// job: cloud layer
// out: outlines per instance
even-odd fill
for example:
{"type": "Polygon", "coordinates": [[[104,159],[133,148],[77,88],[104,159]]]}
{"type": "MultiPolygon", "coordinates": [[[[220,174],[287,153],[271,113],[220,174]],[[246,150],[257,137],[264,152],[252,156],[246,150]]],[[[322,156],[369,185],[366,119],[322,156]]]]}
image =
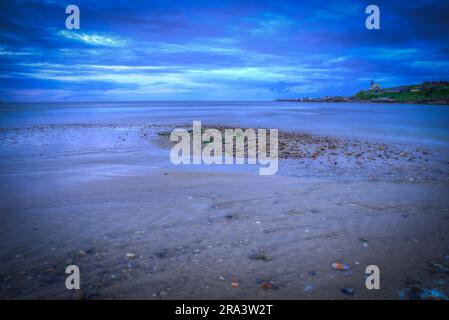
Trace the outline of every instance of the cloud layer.
{"type": "Polygon", "coordinates": [[[81,14],[81,30],[69,30],[65,28],[65,8],[69,3],[58,1],[1,1],[0,7],[0,100],[13,101],[147,100],[264,100],[329,95],[350,95],[367,86],[371,77],[385,86],[449,78],[449,21],[446,16],[449,6],[447,1],[423,1],[411,3],[376,1],[381,11],[381,30],[365,30],[365,3],[350,1],[151,1],[77,1],[81,14]]]}

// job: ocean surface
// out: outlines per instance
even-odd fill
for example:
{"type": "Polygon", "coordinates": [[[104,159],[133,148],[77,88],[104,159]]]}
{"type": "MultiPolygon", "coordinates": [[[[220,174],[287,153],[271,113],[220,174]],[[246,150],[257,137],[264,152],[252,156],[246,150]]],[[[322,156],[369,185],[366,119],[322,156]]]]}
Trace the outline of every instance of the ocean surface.
{"type": "Polygon", "coordinates": [[[318,134],[353,137],[394,142],[433,144],[441,146],[449,145],[449,106],[439,106],[403,104],[326,103],[257,102],[221,102],[191,101],[189,102],[89,102],[67,103],[4,103],[0,105],[0,127],[6,128],[39,125],[62,124],[190,124],[194,120],[199,120],[209,124],[223,124],[238,127],[256,127],[273,128],[318,134]]]}

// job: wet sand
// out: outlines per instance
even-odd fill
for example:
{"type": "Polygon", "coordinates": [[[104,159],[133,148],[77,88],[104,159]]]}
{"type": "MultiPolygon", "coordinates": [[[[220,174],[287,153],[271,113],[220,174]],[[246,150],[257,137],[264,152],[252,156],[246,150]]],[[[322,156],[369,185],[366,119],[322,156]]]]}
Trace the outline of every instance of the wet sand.
{"type": "Polygon", "coordinates": [[[264,177],[242,168],[231,172],[217,168],[183,168],[170,165],[165,149],[158,149],[158,132],[169,129],[163,126],[95,125],[60,125],[15,129],[1,129],[0,134],[2,153],[0,168],[2,173],[0,212],[0,298],[7,299],[259,299],[402,299],[419,298],[419,289],[435,289],[447,296],[449,292],[449,236],[448,158],[444,150],[352,140],[335,137],[320,137],[299,133],[281,133],[280,138],[281,161],[279,175],[264,177]],[[75,293],[65,289],[65,266],[75,264],[81,268],[81,290],[75,293]],[[365,267],[372,264],[379,266],[381,273],[381,290],[365,289],[365,267]],[[339,261],[350,267],[347,271],[334,270],[330,265],[339,261]]]}

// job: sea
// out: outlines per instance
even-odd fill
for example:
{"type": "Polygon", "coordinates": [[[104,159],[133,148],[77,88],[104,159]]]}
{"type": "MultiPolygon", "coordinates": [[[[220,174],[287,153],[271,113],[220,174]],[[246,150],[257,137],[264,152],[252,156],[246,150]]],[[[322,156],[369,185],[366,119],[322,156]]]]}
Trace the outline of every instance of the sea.
{"type": "Polygon", "coordinates": [[[0,103],[0,128],[16,128],[40,125],[67,124],[164,124],[189,125],[194,120],[209,124],[226,125],[235,127],[256,128],[269,128],[323,135],[340,136],[394,142],[447,146],[449,141],[449,107],[440,105],[393,104],[381,103],[310,103],[263,101],[198,101],[150,102],[141,101],[137,102],[72,102],[50,103],[0,103]]]}

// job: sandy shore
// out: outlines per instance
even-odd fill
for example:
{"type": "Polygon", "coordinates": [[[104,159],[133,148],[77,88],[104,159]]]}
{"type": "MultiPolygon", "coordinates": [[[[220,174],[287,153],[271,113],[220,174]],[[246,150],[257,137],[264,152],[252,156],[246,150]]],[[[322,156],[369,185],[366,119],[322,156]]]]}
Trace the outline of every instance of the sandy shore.
{"type": "Polygon", "coordinates": [[[0,298],[15,299],[110,299],[417,299],[424,290],[432,289],[449,296],[449,208],[448,159],[446,151],[428,147],[406,146],[286,132],[280,135],[281,161],[279,175],[264,178],[244,168],[229,172],[218,168],[183,168],[170,165],[166,149],[160,148],[158,132],[169,129],[163,126],[95,125],[58,125],[0,130],[1,161],[0,246],[0,298]],[[82,290],[75,293],[65,289],[65,266],[75,264],[80,267],[82,290]],[[379,266],[381,273],[381,290],[365,289],[365,267],[372,264],[379,266]],[[345,263],[350,269],[345,271],[334,270],[330,265],[335,262],[345,263]]]}

